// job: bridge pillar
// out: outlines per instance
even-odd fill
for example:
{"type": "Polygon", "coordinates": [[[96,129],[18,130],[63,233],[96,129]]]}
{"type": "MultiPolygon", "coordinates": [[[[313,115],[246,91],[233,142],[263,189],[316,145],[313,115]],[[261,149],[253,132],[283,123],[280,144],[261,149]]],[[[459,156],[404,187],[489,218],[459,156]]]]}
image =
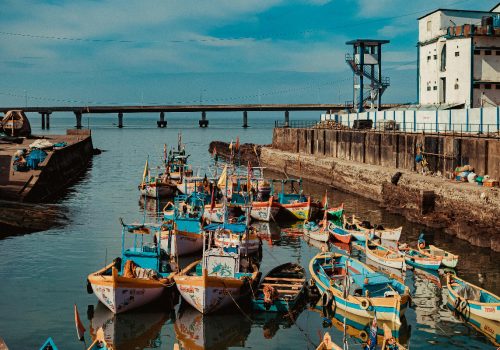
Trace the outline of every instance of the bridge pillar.
{"type": "Polygon", "coordinates": [[[285,111],[285,122],[284,126],[287,127],[289,127],[289,111],[287,111],[289,110],[285,111]]]}
{"type": "Polygon", "coordinates": [[[76,120],[76,127],[77,129],[81,129],[82,127],[82,112],[76,111],[78,112],[74,112],[76,120]]]}
{"type": "Polygon", "coordinates": [[[161,111],[163,112],[160,112],[160,118],[158,122],[157,120],[157,127],[162,128],[168,127],[167,126],[167,121],[165,121],[165,112],[161,111]]]}
{"type": "Polygon", "coordinates": [[[46,115],[46,129],[50,129],[50,118],[51,112],[47,112],[46,115]]]}
{"type": "Polygon", "coordinates": [[[206,111],[202,111],[202,118],[203,119],[199,120],[199,126],[202,127],[208,127],[209,122],[206,118],[206,111]]]}
{"type": "Polygon", "coordinates": [[[123,128],[123,114],[124,113],[120,112],[118,114],[118,128],[123,128]]]}
{"type": "Polygon", "coordinates": [[[246,128],[248,127],[248,115],[247,111],[244,111],[243,114],[243,126],[241,127],[246,128]]]}
{"type": "Polygon", "coordinates": [[[45,128],[45,112],[39,112],[41,116],[41,127],[43,131],[45,128]]]}

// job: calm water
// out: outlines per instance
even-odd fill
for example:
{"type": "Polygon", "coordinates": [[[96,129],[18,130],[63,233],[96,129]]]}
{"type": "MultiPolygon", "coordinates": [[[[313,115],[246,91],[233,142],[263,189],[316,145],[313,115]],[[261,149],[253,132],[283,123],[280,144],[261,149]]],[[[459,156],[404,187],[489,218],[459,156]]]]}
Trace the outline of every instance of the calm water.
{"type": "MultiPolygon", "coordinates": [[[[91,125],[94,146],[107,151],[94,158],[91,168],[84,177],[59,203],[65,209],[70,220],[64,227],[28,235],[11,237],[0,241],[0,335],[12,349],[36,349],[51,335],[61,349],[82,349],[74,330],[72,305],[76,303],[88,332],[106,323],[108,332],[113,332],[117,349],[171,349],[177,337],[195,349],[251,348],[256,349],[313,349],[321,334],[327,330],[337,342],[342,335],[335,322],[324,329],[322,314],[312,310],[305,310],[293,321],[269,315],[257,315],[252,322],[237,310],[229,313],[203,317],[191,308],[181,305],[170,311],[153,307],[117,316],[113,315],[86,292],[86,276],[120,254],[120,227],[118,218],[123,217],[128,222],[141,219],[143,214],[137,189],[145,159],[148,153],[152,162],[161,156],[163,143],[175,145],[180,128],[193,164],[203,165],[208,159],[207,147],[211,140],[231,140],[239,136],[242,142],[271,143],[274,119],[282,118],[281,114],[249,115],[250,129],[241,129],[241,114],[227,114],[216,116],[209,115],[210,125],[206,130],[197,127],[198,115],[168,117],[168,129],[156,129],[154,117],[145,118],[125,116],[125,128],[120,130],[112,126],[117,118],[105,117],[84,118],[84,123],[91,125]],[[91,321],[86,318],[87,305],[95,305],[95,311],[91,321]]],[[[414,305],[406,312],[406,320],[400,330],[400,337],[405,343],[409,340],[412,349],[423,348],[478,349],[495,348],[486,336],[458,320],[446,306],[445,290],[439,289],[439,279],[431,275],[409,271],[405,279],[414,294],[414,305]]],[[[499,255],[488,250],[472,247],[439,231],[425,230],[436,244],[462,255],[457,271],[459,275],[499,294],[499,255]]],[[[307,267],[309,261],[318,251],[318,247],[310,246],[299,237],[282,233],[278,226],[262,227],[271,231],[273,236],[264,242],[261,269],[264,273],[280,263],[295,261],[307,267]]],[[[389,226],[404,225],[402,242],[414,243],[422,227],[409,223],[403,218],[378,208],[374,202],[335,191],[330,191],[334,204],[344,202],[347,211],[389,226]]],[[[74,125],[74,117],[56,117],[51,120],[51,133],[59,133],[74,125]]],[[[324,190],[322,186],[306,184],[305,190],[320,198],[324,190]]],[[[31,120],[35,133],[39,132],[39,116],[31,120]]],[[[361,348],[356,338],[349,338],[350,348],[361,348]]],[[[300,119],[318,117],[301,115],[300,119]]]]}

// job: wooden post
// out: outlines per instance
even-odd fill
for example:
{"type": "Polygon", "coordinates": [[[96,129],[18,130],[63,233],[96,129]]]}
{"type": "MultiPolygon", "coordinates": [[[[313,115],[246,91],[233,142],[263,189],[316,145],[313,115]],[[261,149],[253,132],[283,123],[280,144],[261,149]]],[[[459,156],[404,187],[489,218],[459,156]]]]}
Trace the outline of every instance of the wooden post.
{"type": "Polygon", "coordinates": [[[289,110],[285,111],[285,123],[284,127],[289,127],[289,111],[287,111],[289,110]]]}
{"type": "Polygon", "coordinates": [[[73,112],[75,113],[76,123],[76,127],[77,129],[81,129],[82,127],[82,112],[78,111],[75,111],[77,112],[73,112]]]}
{"type": "Polygon", "coordinates": [[[123,128],[123,114],[124,113],[120,112],[118,114],[118,128],[123,128]]]}
{"type": "Polygon", "coordinates": [[[50,129],[50,118],[51,112],[47,112],[46,115],[46,129],[50,129]]]}
{"type": "Polygon", "coordinates": [[[248,126],[248,116],[247,111],[244,111],[243,114],[243,128],[247,128],[248,126]]]}

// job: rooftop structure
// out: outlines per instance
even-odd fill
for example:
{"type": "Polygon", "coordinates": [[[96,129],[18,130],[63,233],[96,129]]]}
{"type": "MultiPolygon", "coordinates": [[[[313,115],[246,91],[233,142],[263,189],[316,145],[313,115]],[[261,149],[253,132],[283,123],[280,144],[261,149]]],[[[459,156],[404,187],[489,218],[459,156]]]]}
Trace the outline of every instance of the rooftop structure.
{"type": "Polygon", "coordinates": [[[452,106],[463,105],[469,107],[494,106],[500,104],[500,3],[489,11],[445,9],[437,9],[419,18],[418,67],[418,95],[419,103],[423,105],[437,104],[452,106]]]}

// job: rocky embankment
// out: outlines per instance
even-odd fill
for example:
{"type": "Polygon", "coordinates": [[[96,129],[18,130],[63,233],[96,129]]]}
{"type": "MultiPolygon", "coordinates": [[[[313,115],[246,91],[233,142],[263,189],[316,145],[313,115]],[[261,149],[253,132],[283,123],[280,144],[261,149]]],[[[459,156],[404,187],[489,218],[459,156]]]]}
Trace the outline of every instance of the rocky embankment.
{"type": "MultiPolygon", "coordinates": [[[[261,153],[261,148],[266,146],[249,143],[239,144],[239,151],[236,151],[236,157],[240,156],[240,163],[245,166],[250,160],[251,166],[260,166],[259,160],[261,153]]],[[[212,155],[215,147],[219,158],[226,160],[230,160],[231,151],[229,148],[229,143],[220,141],[212,141],[209,146],[209,151],[212,155]]]]}
{"type": "Polygon", "coordinates": [[[331,186],[347,192],[354,193],[374,200],[390,211],[404,215],[408,220],[437,228],[442,228],[448,233],[478,246],[491,248],[495,251],[500,251],[500,188],[487,188],[470,184],[446,180],[441,177],[427,176],[404,170],[367,164],[330,157],[322,157],[282,151],[263,146],[260,150],[260,160],[263,166],[275,171],[281,172],[331,186]],[[428,212],[423,211],[423,191],[432,191],[434,195],[434,209],[428,212]],[[401,176],[396,186],[390,181],[396,172],[401,172],[401,176]]]}

